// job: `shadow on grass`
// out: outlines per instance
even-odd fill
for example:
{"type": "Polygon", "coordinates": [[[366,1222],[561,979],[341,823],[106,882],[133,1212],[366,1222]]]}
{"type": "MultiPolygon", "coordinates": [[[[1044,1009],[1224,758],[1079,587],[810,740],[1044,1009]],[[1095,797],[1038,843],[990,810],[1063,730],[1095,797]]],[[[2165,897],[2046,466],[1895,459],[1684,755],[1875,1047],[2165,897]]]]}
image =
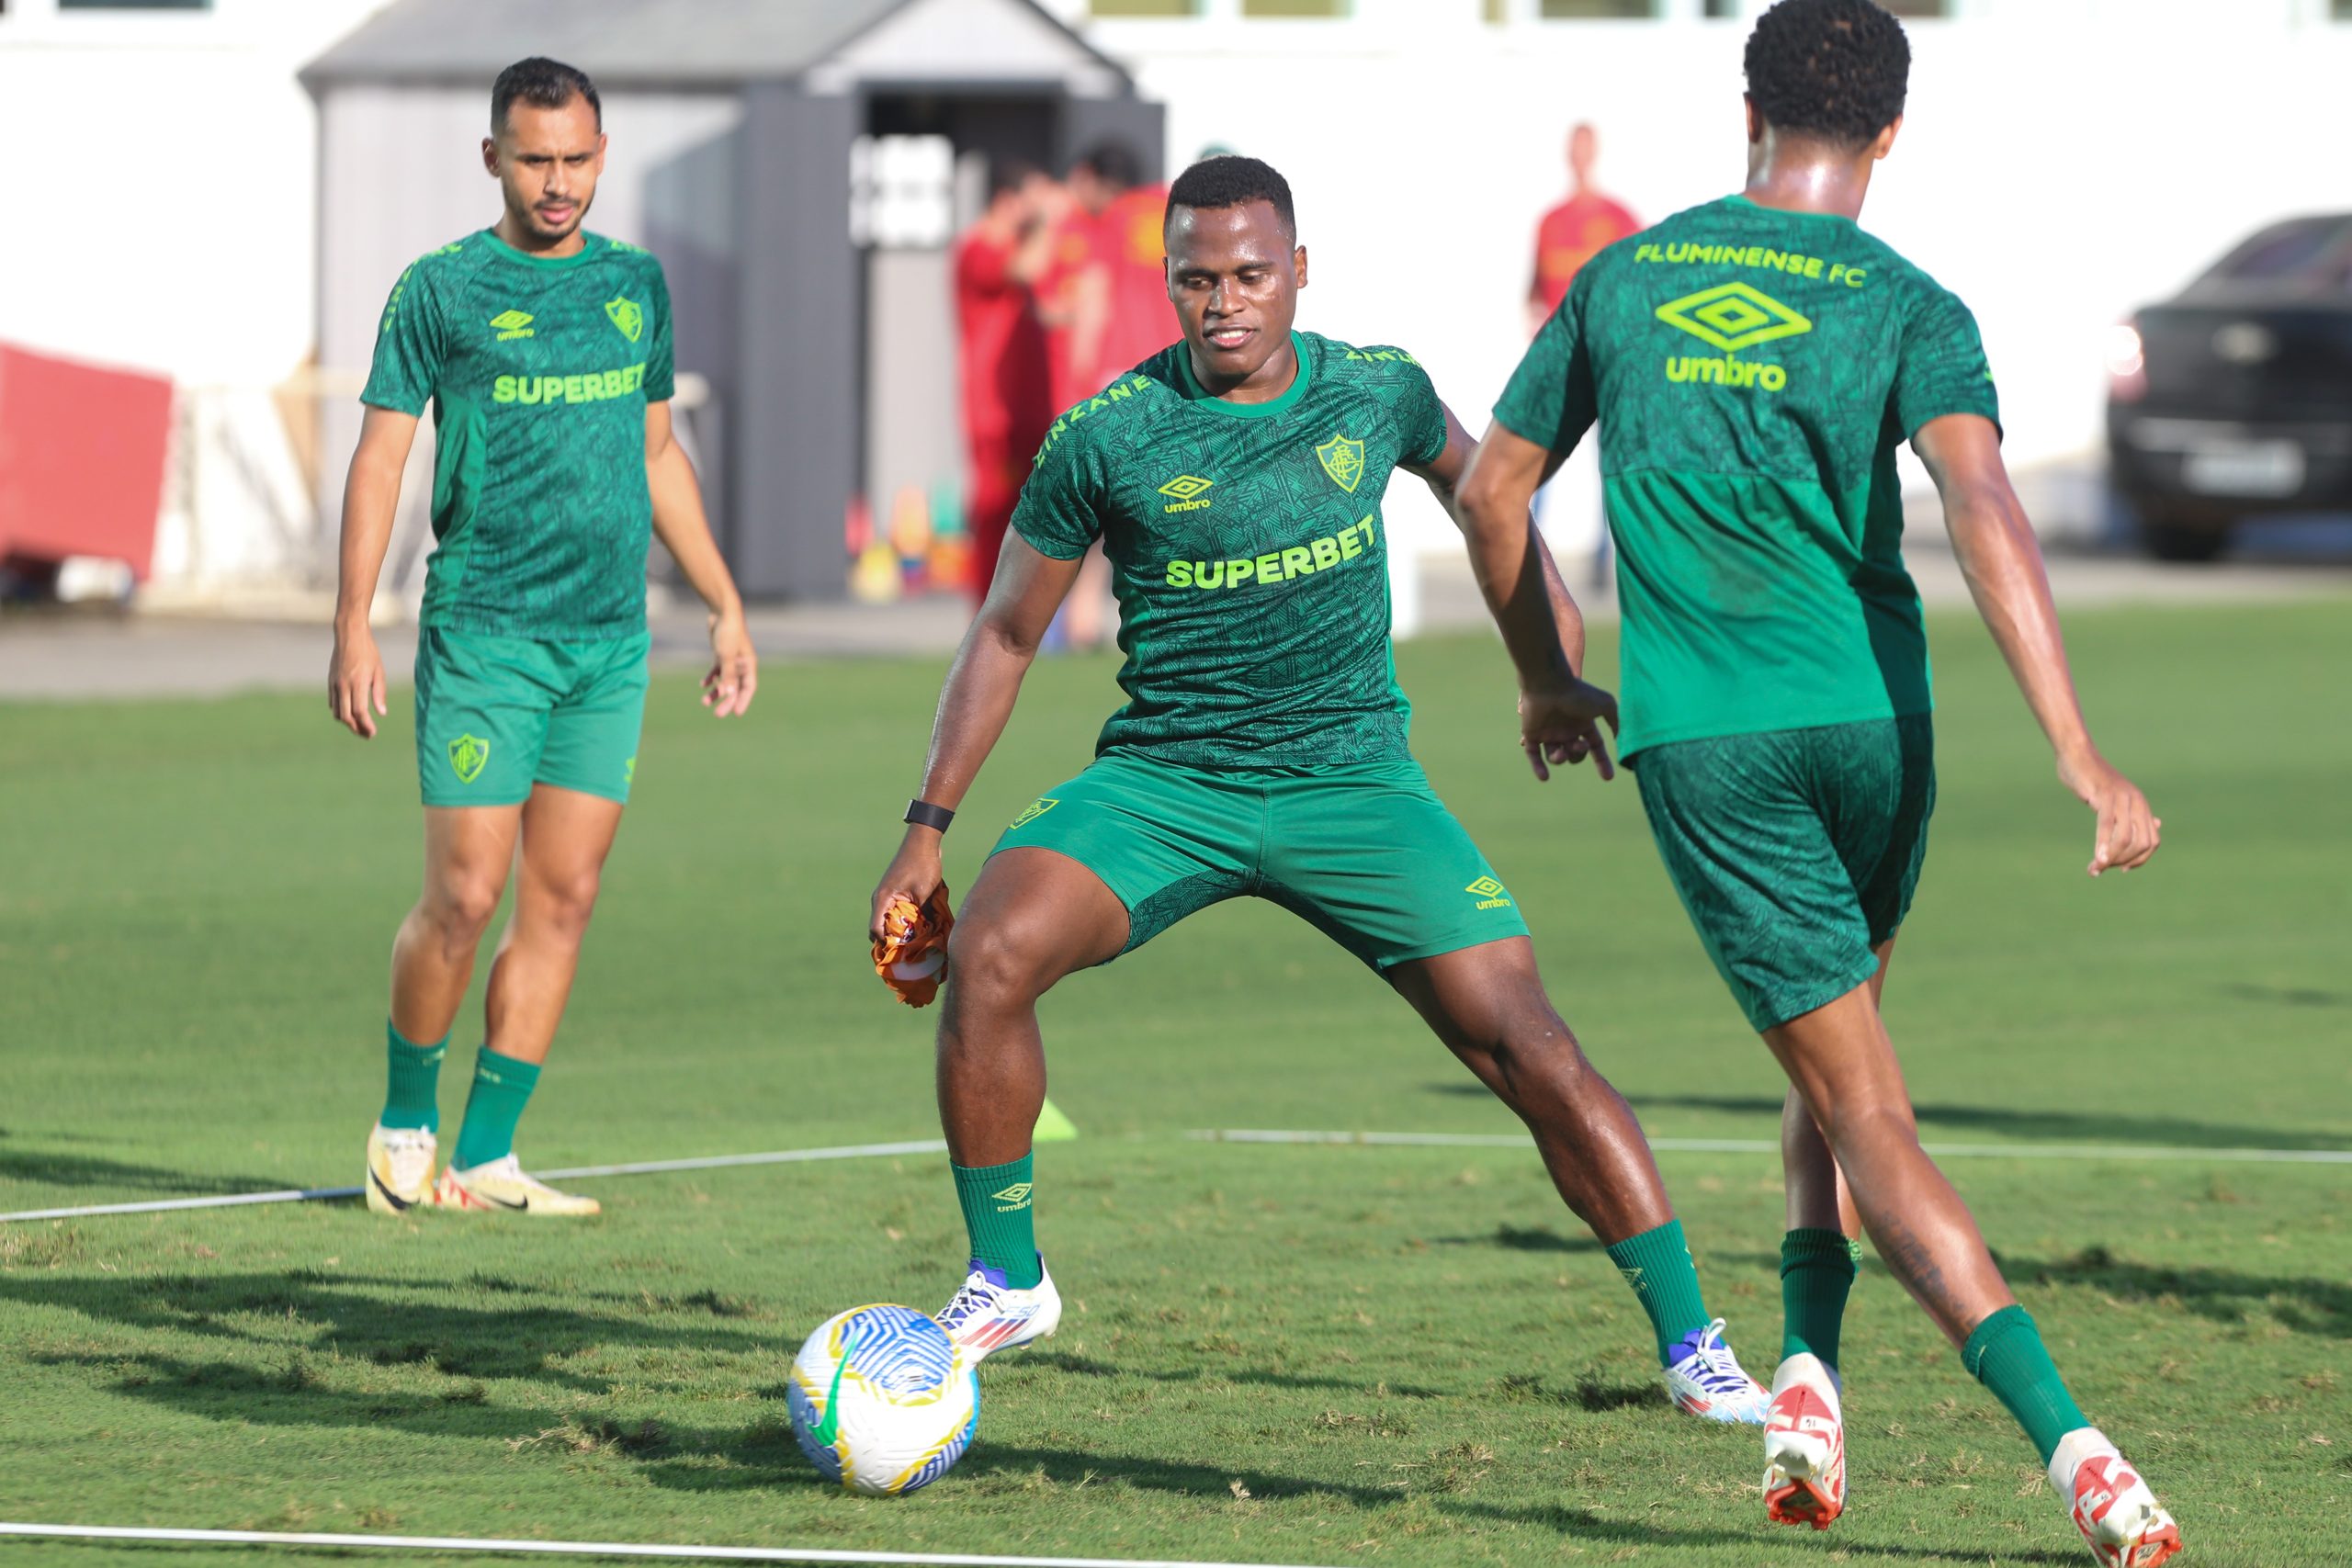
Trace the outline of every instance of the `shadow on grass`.
{"type": "Polygon", "coordinates": [[[413,1281],[298,1269],[286,1273],[74,1277],[0,1275],[0,1301],[69,1310],[132,1328],[197,1334],[282,1349],[287,1319],[312,1329],[316,1345],[387,1366],[421,1365],[457,1377],[538,1379],[581,1392],[607,1393],[609,1380],[582,1375],[558,1363],[580,1352],[616,1345],[788,1356],[792,1348],[782,1337],[719,1325],[738,1304],[707,1292],[678,1299],[648,1295],[613,1297],[622,1310],[596,1314],[536,1301],[532,1287],[477,1275],[465,1288],[481,1292],[481,1304],[453,1304],[413,1281]],[[271,1333],[253,1332],[232,1321],[243,1314],[277,1320],[271,1333]]]}
{"type": "MultiPolygon", "coordinates": [[[[2299,1131],[2272,1126],[2217,1122],[2174,1117],[2132,1116],[1928,1102],[1914,1108],[1924,1136],[1932,1143],[1939,1130],[1996,1133],[2046,1141],[2124,1145],[2157,1145],[2213,1148],[2335,1149],[2352,1145],[2352,1131],[2299,1131]]],[[[1683,1109],[1768,1116],[1778,1122],[1783,1105],[1780,1097],[1682,1095],[1629,1096],[1636,1110],[1683,1109]]]]}
{"type": "Polygon", "coordinates": [[[180,1194],[207,1194],[284,1189],[290,1184],[282,1177],[195,1173],[89,1156],[14,1149],[0,1151],[0,1179],[29,1182],[59,1188],[101,1188],[180,1194]]]}
{"type": "MultiPolygon", "coordinates": [[[[2352,1284],[2333,1278],[2249,1273],[2216,1267],[2145,1265],[2118,1258],[2108,1247],[2095,1246],[2064,1259],[2034,1258],[1995,1251],[1996,1259],[2009,1282],[2088,1287],[2111,1301],[2177,1310],[2219,1325],[2244,1325],[2252,1310],[2261,1309],[2291,1331],[2325,1337],[2352,1338],[2352,1284]]],[[[1777,1253],[1711,1253],[1712,1261],[1779,1269],[1777,1253]]]]}
{"type": "Polygon", "coordinates": [[[1592,1236],[1568,1237],[1543,1226],[1516,1226],[1505,1222],[1489,1235],[1438,1237],[1432,1239],[1432,1245],[1446,1247],[1493,1247],[1510,1250],[1569,1254],[1604,1253],[1606,1248],[1592,1236]]]}

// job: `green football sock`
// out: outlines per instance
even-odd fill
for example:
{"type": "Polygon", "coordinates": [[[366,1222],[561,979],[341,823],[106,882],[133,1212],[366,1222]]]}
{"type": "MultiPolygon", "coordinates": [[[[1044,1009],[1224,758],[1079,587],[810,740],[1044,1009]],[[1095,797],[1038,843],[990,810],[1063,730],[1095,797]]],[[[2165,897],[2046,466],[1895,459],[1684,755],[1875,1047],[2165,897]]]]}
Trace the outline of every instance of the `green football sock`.
{"type": "Polygon", "coordinates": [[[1043,1279],[1042,1264],[1035,1246],[1033,1200],[1033,1155],[1025,1155],[1016,1161],[989,1167],[967,1168],[951,1164],[957,1198],[966,1222],[971,1256],[1004,1273],[1013,1289],[1034,1289],[1043,1279]]]}
{"type": "Polygon", "coordinates": [[[501,1159],[512,1152],[516,1126],[539,1077],[542,1066],[492,1052],[486,1044],[479,1051],[474,1077],[451,1166],[463,1171],[501,1159]]]}
{"type": "Polygon", "coordinates": [[[447,1038],[431,1046],[420,1046],[404,1038],[388,1018],[387,1028],[388,1077],[387,1097],[378,1124],[389,1129],[417,1129],[438,1132],[437,1077],[447,1049],[447,1038]]]}
{"type": "Polygon", "coordinates": [[[1782,1359],[1807,1352],[1816,1356],[1834,1372],[1838,1367],[1842,1316],[1858,1270],[1853,1244],[1839,1231],[1802,1228],[1789,1231],[1782,1243],[1781,1273],[1784,1316],[1782,1359]]]}
{"type": "Polygon", "coordinates": [[[1711,1324],[1679,1219],[1607,1247],[1608,1256],[1635,1292],[1654,1328],[1661,1364],[1670,1366],[1675,1359],[1672,1352],[1681,1339],[1711,1324]]]}
{"type": "Polygon", "coordinates": [[[1996,1311],[1977,1325],[1962,1349],[1963,1365],[2005,1404],[2025,1430],[2047,1466],[2061,1439],[2069,1432],[2090,1425],[2062,1381],[2031,1317],[2021,1305],[2013,1304],[1996,1311]]]}

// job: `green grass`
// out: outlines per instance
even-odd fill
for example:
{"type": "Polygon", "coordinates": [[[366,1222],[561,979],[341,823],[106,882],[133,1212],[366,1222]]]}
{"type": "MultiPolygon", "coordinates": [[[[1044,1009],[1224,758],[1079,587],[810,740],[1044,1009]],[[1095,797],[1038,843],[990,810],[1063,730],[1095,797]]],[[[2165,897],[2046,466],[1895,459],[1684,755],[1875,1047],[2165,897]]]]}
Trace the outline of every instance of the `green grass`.
{"type": "MultiPolygon", "coordinates": [[[[1875,1263],[1865,1265],[1848,1333],[1854,1506],[1827,1539],[1768,1529],[1755,1497],[1757,1439],[1675,1416],[1656,1394],[1639,1311],[1521,1151],[1204,1145],[1182,1130],[1222,1126],[1508,1132],[1513,1125],[1355,963],[1272,908],[1216,908],[1046,1003],[1056,1099],[1086,1134],[1040,1156],[1039,1217],[1070,1312],[1053,1345],[990,1363],[979,1444],[947,1481],[897,1504],[826,1492],[793,1449],[779,1391],[789,1354],[817,1320],[855,1301],[941,1299],[963,1257],[953,1197],[937,1158],[747,1169],[598,1183],[605,1217],[571,1228],[308,1206],[0,1226],[0,1518],[1317,1562],[2074,1563],[2081,1551],[2007,1419],[1875,1263]]],[[[2089,836],[1980,630],[1939,620],[1942,795],[1928,875],[1890,989],[1889,1015],[1931,1139],[2231,1147],[2352,1147],[2352,922],[2342,818],[2352,739],[2340,719],[2352,621],[2344,605],[2111,612],[2072,618],[2076,663],[2106,745],[2157,800],[2169,844],[2144,875],[2086,879],[2089,836]]],[[[417,810],[404,710],[371,748],[334,734],[310,696],[0,710],[0,1210],[352,1180],[379,1092],[385,953],[416,878],[417,810]]],[[[709,723],[678,675],[659,681],[639,777],[577,995],[523,1145],[540,1167],[928,1136],[930,1019],[889,1003],[864,963],[864,901],[917,766],[935,664],[777,666],[749,723],[709,723]]],[[[2000,1158],[1951,1165],[2085,1404],[2155,1476],[2205,1565],[2352,1561],[2352,1245],[2343,1168],[2000,1158]]],[[[1490,638],[1403,649],[1423,760],[1527,909],[1555,997],[1658,1136],[1771,1137],[1779,1079],[1702,957],[1656,863],[1630,783],[1531,782],[1513,747],[1508,671],[1490,638]]],[[[1736,1344],[1769,1369],[1777,1328],[1777,1168],[1763,1156],[1667,1154],[1661,1163],[1736,1344]]],[[[1045,664],[952,841],[952,883],[967,886],[996,823],[1078,767],[1111,695],[1103,662],[1045,664]]],[[[158,1550],[60,1547],[44,1561],[153,1564],[158,1550]]],[[[452,1119],[467,1073],[443,1076],[452,1119]]]]}

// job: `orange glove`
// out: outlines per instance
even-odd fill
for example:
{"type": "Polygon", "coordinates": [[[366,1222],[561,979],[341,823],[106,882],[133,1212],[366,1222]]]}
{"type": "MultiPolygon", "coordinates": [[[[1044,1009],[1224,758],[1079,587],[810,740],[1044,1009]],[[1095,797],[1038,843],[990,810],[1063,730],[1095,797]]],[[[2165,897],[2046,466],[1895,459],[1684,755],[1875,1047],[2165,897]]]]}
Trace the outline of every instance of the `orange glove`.
{"type": "Polygon", "coordinates": [[[919,1009],[933,1002],[946,975],[948,937],[954,923],[948,890],[943,882],[919,908],[905,896],[894,897],[883,916],[883,936],[874,942],[874,967],[884,983],[907,1005],[919,1009]]]}

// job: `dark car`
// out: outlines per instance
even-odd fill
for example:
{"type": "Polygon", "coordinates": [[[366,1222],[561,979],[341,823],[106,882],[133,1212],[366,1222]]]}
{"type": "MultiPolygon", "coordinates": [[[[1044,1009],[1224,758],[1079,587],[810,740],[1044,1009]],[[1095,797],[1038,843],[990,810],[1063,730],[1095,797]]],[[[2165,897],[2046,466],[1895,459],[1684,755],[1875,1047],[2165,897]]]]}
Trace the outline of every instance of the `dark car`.
{"type": "Polygon", "coordinates": [[[2208,560],[2221,553],[2235,523],[2261,513],[2352,511],[2352,214],[2293,219],[2256,232],[2170,302],[2147,308],[2116,331],[2109,356],[2108,432],[2113,485],[2138,513],[2150,553],[2170,560],[2208,560]]]}

